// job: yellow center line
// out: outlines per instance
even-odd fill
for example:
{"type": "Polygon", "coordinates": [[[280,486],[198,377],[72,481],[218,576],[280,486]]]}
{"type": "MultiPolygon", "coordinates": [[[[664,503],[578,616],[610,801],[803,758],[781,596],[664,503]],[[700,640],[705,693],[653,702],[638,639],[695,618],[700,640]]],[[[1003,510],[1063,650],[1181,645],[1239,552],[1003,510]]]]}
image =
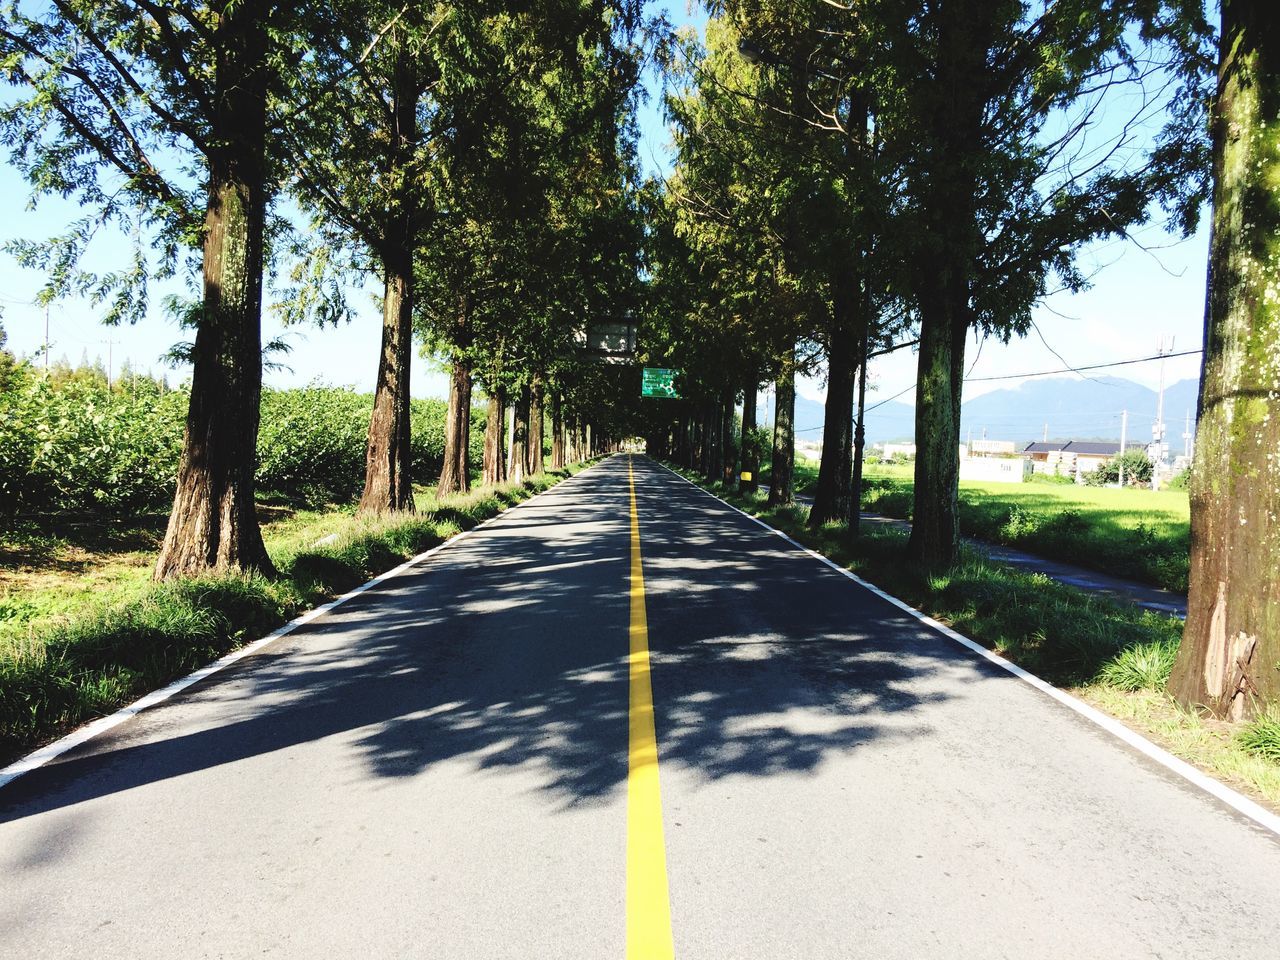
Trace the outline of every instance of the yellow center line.
{"type": "Polygon", "coordinates": [[[629,732],[628,760],[626,960],[670,960],[674,957],[656,741],[640,535],[632,457],[628,457],[630,527],[629,732]]]}

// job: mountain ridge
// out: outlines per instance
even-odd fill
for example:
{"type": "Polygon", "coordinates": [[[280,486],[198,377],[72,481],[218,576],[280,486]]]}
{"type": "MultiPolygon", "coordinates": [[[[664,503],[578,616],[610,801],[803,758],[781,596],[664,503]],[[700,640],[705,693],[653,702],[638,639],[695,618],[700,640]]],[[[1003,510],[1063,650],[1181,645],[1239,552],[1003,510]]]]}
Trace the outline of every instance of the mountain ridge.
{"type": "MultiPolygon", "coordinates": [[[[1127,441],[1150,441],[1158,402],[1157,391],[1133,381],[1115,377],[1080,379],[1061,377],[1035,380],[984,394],[962,403],[961,441],[980,438],[1013,441],[1018,449],[1037,439],[1120,441],[1122,411],[1128,411],[1126,437],[1127,441]]],[[[866,421],[868,444],[910,440],[914,435],[914,407],[895,401],[880,402],[870,396],[866,421]]],[[[1165,387],[1166,441],[1174,453],[1182,452],[1186,418],[1194,422],[1198,397],[1198,380],[1187,378],[1165,387]]],[[[798,439],[821,441],[825,410],[820,402],[797,395],[795,420],[798,439]]]]}

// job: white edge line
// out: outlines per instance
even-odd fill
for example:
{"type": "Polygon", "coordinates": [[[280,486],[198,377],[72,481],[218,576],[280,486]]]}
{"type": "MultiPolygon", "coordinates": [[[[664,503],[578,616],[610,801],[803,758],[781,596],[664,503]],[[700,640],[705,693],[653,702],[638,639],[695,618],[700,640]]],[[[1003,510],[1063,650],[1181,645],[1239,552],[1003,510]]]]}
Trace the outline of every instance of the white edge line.
{"type": "Polygon", "coordinates": [[[796,548],[932,628],[1030,685],[1106,731],[1149,758],[1227,805],[1259,826],[1280,836],[1280,818],[1259,804],[1170,753],[1113,718],[944,625],[794,539],[784,532],[747,513],[663,464],[658,465],[696,489],[785,540],[796,548]]]}
{"type": "Polygon", "coordinates": [[[146,695],[109,715],[98,719],[0,769],[0,789],[25,774],[44,765],[61,755],[117,726],[136,715],[171,698],[187,688],[221,671],[386,580],[395,577],[506,515],[516,508],[526,505],[585,473],[597,463],[592,464],[516,504],[505,507],[498,513],[468,529],[460,532],[434,547],[375,577],[332,600],[305,612],[264,637],[231,651],[213,662],[146,695]]]}

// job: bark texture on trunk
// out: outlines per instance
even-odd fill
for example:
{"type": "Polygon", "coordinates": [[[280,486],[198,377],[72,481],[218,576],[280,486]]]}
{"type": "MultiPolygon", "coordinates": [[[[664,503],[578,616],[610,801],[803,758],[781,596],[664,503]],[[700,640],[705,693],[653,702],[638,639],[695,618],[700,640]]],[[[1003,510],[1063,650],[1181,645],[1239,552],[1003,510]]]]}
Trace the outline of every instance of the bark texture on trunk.
{"type": "Polygon", "coordinates": [[[922,568],[936,568],[953,562],[958,548],[959,427],[965,341],[972,317],[972,283],[980,242],[973,186],[983,161],[981,129],[985,105],[984,82],[988,73],[988,52],[993,43],[998,6],[979,0],[956,0],[938,6],[937,81],[931,85],[925,132],[933,147],[925,159],[929,176],[923,179],[919,201],[925,238],[916,261],[920,320],[919,372],[916,397],[916,456],[912,530],[907,553],[922,568]]]}
{"type": "Polygon", "coordinates": [[[541,475],[544,471],[544,412],[543,408],[544,398],[544,386],[541,378],[535,378],[530,392],[528,457],[526,467],[527,473],[532,476],[541,475]]]}
{"type": "Polygon", "coordinates": [[[225,54],[215,69],[212,140],[219,145],[211,152],[203,254],[203,307],[194,342],[192,383],[174,502],[155,570],[156,579],[225,571],[274,572],[259,530],[255,507],[254,483],[261,388],[261,303],[266,201],[265,182],[266,103],[269,81],[266,25],[258,8],[237,6],[215,16],[213,29],[225,54]]]}
{"type": "MultiPolygon", "coordinates": [[[[958,512],[959,424],[956,414],[960,401],[954,371],[963,368],[965,322],[948,321],[945,298],[942,303],[932,302],[929,309],[933,314],[933,322],[922,322],[918,358],[915,428],[916,455],[914,477],[915,489],[911,532],[908,547],[909,556],[924,568],[946,566],[955,559],[959,540],[958,512]],[[960,331],[956,337],[953,325],[960,331]]],[[[922,306],[922,318],[927,310],[922,306]]]]}
{"type": "Polygon", "coordinates": [[[562,397],[558,389],[553,389],[551,393],[551,423],[552,435],[551,466],[553,470],[562,470],[566,465],[565,440],[565,428],[562,397]]]}
{"type": "Polygon", "coordinates": [[[527,384],[520,387],[514,405],[512,428],[512,449],[510,463],[509,481],[521,484],[527,475],[529,431],[530,389],[527,384]]]}
{"type": "MultiPolygon", "coordinates": [[[[373,411],[367,437],[365,484],[358,510],[360,514],[378,514],[390,511],[412,511],[410,423],[410,367],[412,352],[412,318],[414,298],[413,258],[417,242],[416,212],[410,199],[411,184],[405,183],[389,210],[383,234],[386,243],[381,255],[384,271],[384,302],[382,340],[373,411]]],[[[412,65],[406,53],[397,58],[393,81],[390,134],[393,154],[400,158],[397,163],[401,168],[410,162],[417,135],[417,86],[412,65]]]]}
{"type": "Polygon", "coordinates": [[[437,497],[470,490],[468,453],[470,434],[470,417],[472,378],[470,367],[459,359],[452,364],[448,405],[445,424],[445,441],[442,469],[437,488],[437,497]]]}
{"type": "Polygon", "coordinates": [[[1280,179],[1280,8],[1273,4],[1228,0],[1223,3],[1219,75],[1213,123],[1215,183],[1204,352],[1191,489],[1191,561],[1188,615],[1169,690],[1182,704],[1208,707],[1216,716],[1240,719],[1257,713],[1266,702],[1280,701],[1280,294],[1280,209],[1276,192],[1280,179]]]}
{"type": "Polygon", "coordinates": [[[759,458],[754,436],[757,427],[758,385],[753,374],[748,379],[744,389],[743,411],[741,428],[742,446],[741,460],[742,466],[742,473],[750,475],[750,479],[740,479],[739,486],[740,492],[753,495],[758,489],[759,458]]]}
{"type": "Polygon", "coordinates": [[[482,483],[491,486],[503,482],[505,475],[506,442],[505,431],[505,396],[502,388],[492,388],[487,399],[482,472],[482,483]]]}
{"type": "Polygon", "coordinates": [[[848,520],[852,463],[852,425],[854,368],[856,361],[851,312],[851,293],[842,283],[837,290],[828,347],[828,377],[821,459],[812,508],[808,522],[810,527],[817,528],[828,522],[848,520]]]}
{"type": "Polygon", "coordinates": [[[358,510],[362,515],[413,509],[410,469],[410,406],[409,379],[412,344],[412,257],[403,252],[397,256],[388,257],[386,265],[382,343],[373,409],[367,436],[365,483],[358,510]]]}
{"type": "Polygon", "coordinates": [[[770,490],[768,500],[770,507],[794,503],[794,417],[795,395],[795,354],[793,345],[782,356],[782,369],[775,383],[775,413],[772,449],[770,490]]]}

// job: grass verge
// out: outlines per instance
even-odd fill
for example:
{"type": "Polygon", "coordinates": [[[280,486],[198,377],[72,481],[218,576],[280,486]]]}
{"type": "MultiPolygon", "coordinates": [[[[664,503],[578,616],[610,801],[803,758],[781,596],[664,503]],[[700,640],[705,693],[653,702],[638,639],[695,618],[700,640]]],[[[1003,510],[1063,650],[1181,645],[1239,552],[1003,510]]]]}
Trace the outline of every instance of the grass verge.
{"type": "Polygon", "coordinates": [[[1280,812],[1280,719],[1256,722],[1247,728],[1202,717],[1180,707],[1163,692],[1181,636],[1182,621],[1070,587],[1038,574],[994,562],[980,551],[963,546],[959,560],[948,570],[924,575],[907,560],[905,534],[884,531],[853,537],[845,524],[831,524],[814,531],[807,528],[808,508],[801,506],[769,508],[760,497],[749,498],[676,468],[685,477],[984,646],[1098,707],[1183,759],[1280,812]]]}
{"type": "MultiPolygon", "coordinates": [[[[961,481],[959,488],[959,522],[963,535],[1020,549],[1049,558],[1086,567],[1180,593],[1186,593],[1189,573],[1189,501],[1186,491],[1102,488],[1065,483],[1040,482],[1020,484],[961,481]]],[[[881,463],[867,465],[863,498],[864,509],[899,519],[911,519],[913,488],[912,465],[881,463]]],[[[811,495],[819,468],[812,461],[796,461],[794,482],[796,494],[811,495]]]]}
{"type": "Polygon", "coordinates": [[[373,519],[357,518],[350,508],[298,513],[264,527],[268,548],[281,575],[277,578],[223,576],[151,584],[148,565],[127,564],[107,599],[87,600],[80,596],[80,605],[40,600],[34,605],[45,617],[10,623],[0,635],[0,765],[86,722],[111,711],[271,631],[303,611],[344,592],[578,472],[588,464],[576,465],[528,479],[522,484],[487,488],[439,500],[423,492],[417,496],[417,514],[373,519]]]}

